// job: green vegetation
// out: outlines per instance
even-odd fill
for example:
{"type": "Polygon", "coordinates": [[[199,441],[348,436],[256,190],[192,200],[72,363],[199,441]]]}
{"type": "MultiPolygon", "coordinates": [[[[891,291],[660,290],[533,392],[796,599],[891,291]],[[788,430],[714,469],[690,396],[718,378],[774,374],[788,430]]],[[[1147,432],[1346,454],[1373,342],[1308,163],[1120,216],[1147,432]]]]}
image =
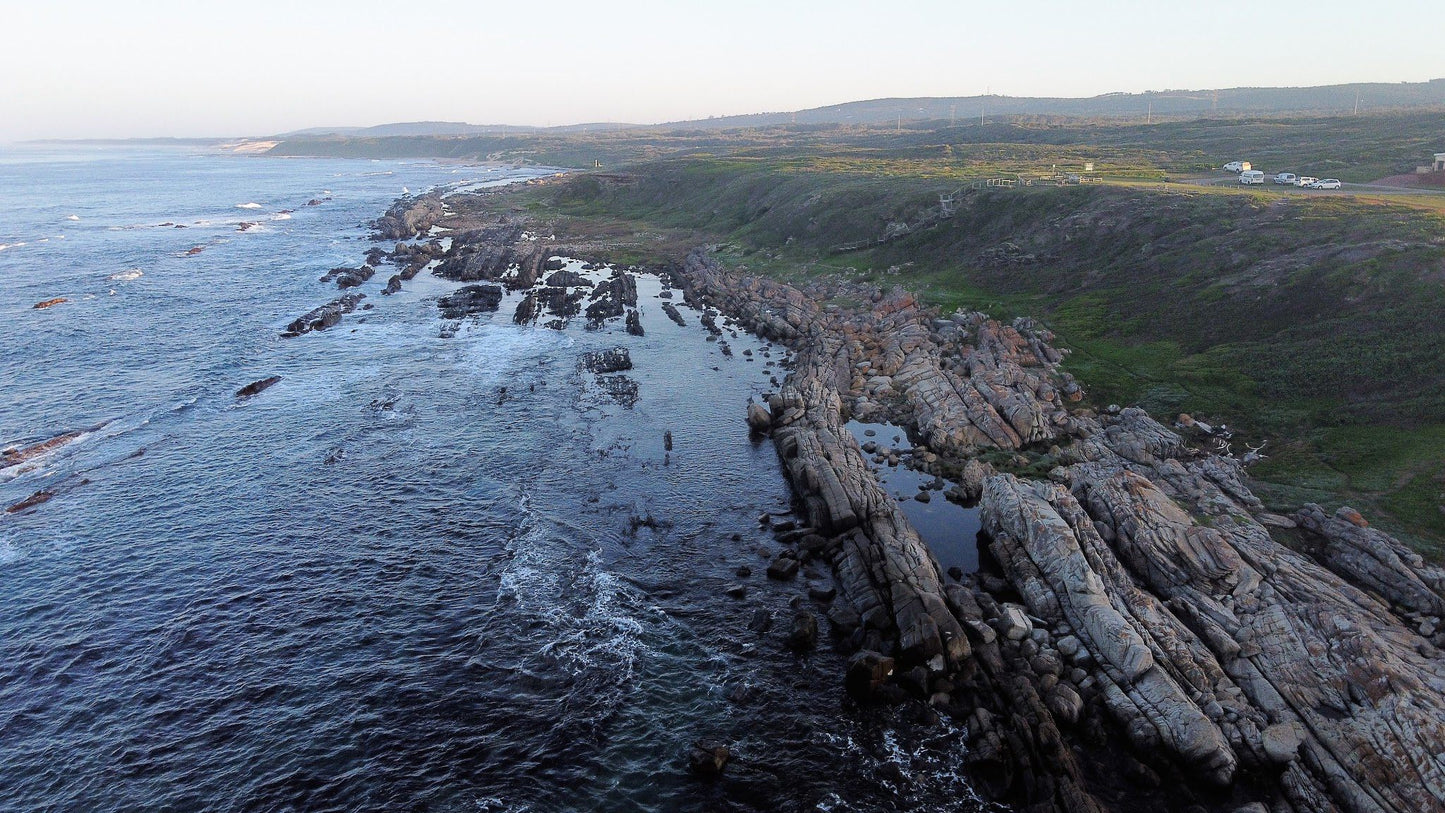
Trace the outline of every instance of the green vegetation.
{"type": "Polygon", "coordinates": [[[613,216],[655,227],[692,229],[725,241],[727,259],[753,271],[791,277],[831,274],[904,285],[944,308],[981,308],[1002,316],[1042,316],[1072,352],[1068,365],[1099,403],[1140,404],[1163,419],[1184,410],[1234,427],[1250,440],[1269,439],[1271,458],[1256,470],[1263,495],[1282,510],[1307,499],[1330,504],[1350,502],[1427,549],[1445,537],[1438,475],[1445,471],[1445,443],[1429,442],[1445,419],[1445,220],[1431,211],[1338,198],[1283,198],[1191,188],[1098,186],[968,191],[952,219],[869,250],[836,254],[830,248],[924,218],[936,207],[939,179],[831,168],[794,160],[687,159],[639,167],[628,184],[568,184],[549,202],[554,212],[572,217],[613,216]],[[1367,459],[1345,454],[1363,444],[1379,450],[1367,459]]]}
{"type": "Polygon", "coordinates": [[[541,185],[504,199],[549,219],[659,237],[627,244],[628,258],[673,257],[684,246],[708,242],[732,265],[793,280],[827,276],[903,285],[945,309],[976,308],[1001,316],[1041,317],[1071,352],[1067,364],[1098,403],[1140,404],[1165,421],[1180,411],[1235,428],[1241,440],[1268,440],[1267,460],[1253,469],[1262,498],[1281,511],[1305,501],[1354,505],[1379,524],[1439,556],[1445,532],[1445,198],[1311,195],[1168,182],[1169,177],[1208,170],[1233,157],[1317,175],[1364,179],[1395,172],[1440,149],[1441,115],[1432,113],[1326,119],[1208,120],[1141,126],[1040,121],[927,130],[822,127],[670,134],[651,143],[635,132],[536,143],[537,155],[607,151],[637,162],[625,169],[541,185]],[[977,179],[1003,176],[1048,177],[1056,166],[1076,171],[1091,160],[1111,183],[975,189],[977,179]],[[954,215],[940,219],[939,195],[956,191],[954,215]]]}

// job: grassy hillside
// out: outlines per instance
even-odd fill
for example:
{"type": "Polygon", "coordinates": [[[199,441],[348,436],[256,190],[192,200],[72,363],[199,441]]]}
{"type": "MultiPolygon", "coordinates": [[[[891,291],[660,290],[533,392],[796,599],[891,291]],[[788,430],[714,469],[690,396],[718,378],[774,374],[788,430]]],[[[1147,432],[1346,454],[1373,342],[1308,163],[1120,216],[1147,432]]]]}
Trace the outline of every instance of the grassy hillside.
{"type": "Polygon", "coordinates": [[[839,253],[832,248],[925,220],[956,177],[949,171],[917,172],[907,156],[875,161],[824,157],[733,157],[663,161],[635,168],[630,183],[580,177],[531,202],[534,208],[573,218],[621,218],[645,228],[684,229],[713,236],[730,260],[756,271],[790,277],[829,274],[904,284],[944,307],[980,307],[1002,314],[1043,316],[1074,351],[1069,364],[1101,402],[1139,403],[1163,418],[1183,410],[1235,426],[1252,439],[1270,439],[1271,458],[1254,471],[1266,496],[1286,508],[1305,500],[1353,503],[1432,550],[1445,536],[1445,256],[1445,218],[1429,209],[1341,197],[1293,197],[1161,184],[969,190],[953,218],[868,250],[839,253]]]}
{"type": "Polygon", "coordinates": [[[855,164],[876,175],[881,165],[891,165],[887,174],[968,178],[1008,175],[1044,176],[1056,168],[1076,172],[1092,161],[1099,173],[1113,177],[1155,180],[1212,171],[1231,159],[1251,160],[1258,167],[1361,182],[1411,171],[1445,148],[1445,110],[1334,117],[1224,117],[1155,123],[1034,116],[1012,116],[948,126],[942,123],[882,127],[874,125],[784,125],[729,130],[641,129],[447,136],[364,137],[300,137],[286,140],[272,151],[276,155],[329,155],[366,158],[428,157],[461,160],[523,161],[563,167],[604,168],[681,156],[723,156],[798,160],[817,168],[843,169],[855,164]]]}

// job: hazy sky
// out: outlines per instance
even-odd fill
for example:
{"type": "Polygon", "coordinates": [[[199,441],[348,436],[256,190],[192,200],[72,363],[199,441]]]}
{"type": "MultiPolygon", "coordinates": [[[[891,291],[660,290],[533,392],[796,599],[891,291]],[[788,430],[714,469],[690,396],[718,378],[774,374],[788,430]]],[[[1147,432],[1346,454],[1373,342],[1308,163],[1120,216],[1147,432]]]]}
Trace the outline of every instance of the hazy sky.
{"type": "Polygon", "coordinates": [[[1115,91],[1424,80],[1445,76],[1441,7],[1425,2],[1294,0],[1201,3],[1022,0],[907,2],[740,0],[724,3],[534,0],[505,3],[305,0],[231,2],[0,0],[0,141],[42,137],[258,135],[314,126],[436,120],[543,125],[598,121],[653,122],[762,111],[786,111],[866,98],[981,94],[1083,96],[1115,91]]]}

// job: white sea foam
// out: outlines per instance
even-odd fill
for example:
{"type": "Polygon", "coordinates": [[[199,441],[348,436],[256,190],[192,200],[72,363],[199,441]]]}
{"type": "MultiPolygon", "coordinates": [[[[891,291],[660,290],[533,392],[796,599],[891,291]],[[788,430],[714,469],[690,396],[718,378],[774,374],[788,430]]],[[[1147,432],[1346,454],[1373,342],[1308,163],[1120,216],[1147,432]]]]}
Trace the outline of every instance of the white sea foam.
{"type": "Polygon", "coordinates": [[[9,536],[0,536],[0,565],[10,564],[20,558],[20,553],[9,536]]]}
{"type": "Polygon", "coordinates": [[[237,204],[237,208],[250,209],[258,209],[263,208],[261,204],[253,202],[246,202],[248,203],[237,204]]]}
{"type": "Polygon", "coordinates": [[[292,215],[288,213],[277,213],[279,214],[273,215],[271,219],[277,221],[288,220],[292,219],[292,215]]]}
{"type": "Polygon", "coordinates": [[[135,268],[120,272],[110,275],[107,279],[113,281],[132,281],[139,278],[144,275],[143,271],[139,268],[135,268]]]}
{"type": "Polygon", "coordinates": [[[72,214],[65,219],[72,221],[79,221],[81,218],[77,215],[72,214]]]}

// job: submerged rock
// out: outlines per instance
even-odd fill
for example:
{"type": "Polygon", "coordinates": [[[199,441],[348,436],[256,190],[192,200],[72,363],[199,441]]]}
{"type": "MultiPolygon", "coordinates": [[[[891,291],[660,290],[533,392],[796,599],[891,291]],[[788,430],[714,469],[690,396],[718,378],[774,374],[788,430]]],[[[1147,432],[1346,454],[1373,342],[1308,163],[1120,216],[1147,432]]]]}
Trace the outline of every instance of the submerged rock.
{"type": "Polygon", "coordinates": [[[8,468],[27,462],[64,446],[78,439],[88,431],[94,431],[105,424],[100,424],[87,430],[77,430],[65,432],[28,446],[7,448],[0,453],[0,467],[8,468]]]}
{"type": "Polygon", "coordinates": [[[286,330],[281,334],[283,338],[295,337],[311,331],[320,331],[339,323],[343,315],[354,311],[366,294],[350,293],[316,308],[289,324],[286,330]]]}
{"type": "Polygon", "coordinates": [[[55,496],[55,492],[41,489],[35,492],[29,496],[13,504],[6,508],[6,513],[11,514],[18,513],[27,509],[32,508],[47,502],[55,496]]]}
{"type": "Polygon", "coordinates": [[[274,375],[248,384],[237,390],[235,397],[239,399],[251,397],[261,392],[277,383],[281,380],[281,376],[274,375]]]}
{"type": "Polygon", "coordinates": [[[714,779],[721,775],[731,756],[729,748],[713,740],[699,740],[691,746],[688,759],[690,768],[693,773],[705,779],[714,779]]]}

